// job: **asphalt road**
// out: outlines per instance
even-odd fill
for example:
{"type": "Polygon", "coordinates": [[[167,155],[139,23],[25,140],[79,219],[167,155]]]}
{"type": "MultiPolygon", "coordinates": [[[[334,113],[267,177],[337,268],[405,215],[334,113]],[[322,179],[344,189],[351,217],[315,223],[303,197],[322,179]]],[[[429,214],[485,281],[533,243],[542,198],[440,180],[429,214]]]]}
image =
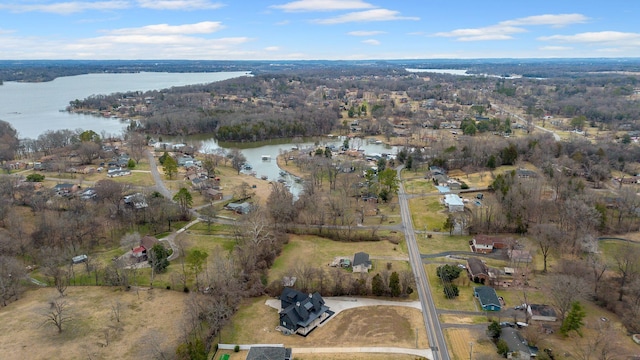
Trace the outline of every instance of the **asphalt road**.
{"type": "MultiPolygon", "coordinates": [[[[437,311],[432,297],[430,288],[427,277],[425,273],[414,230],[410,211],[406,194],[402,182],[400,183],[398,195],[405,237],[409,254],[409,260],[414,274],[425,325],[434,360],[450,360],[447,346],[438,317],[437,311]]],[[[402,167],[398,167],[398,178],[400,179],[402,167]]]]}

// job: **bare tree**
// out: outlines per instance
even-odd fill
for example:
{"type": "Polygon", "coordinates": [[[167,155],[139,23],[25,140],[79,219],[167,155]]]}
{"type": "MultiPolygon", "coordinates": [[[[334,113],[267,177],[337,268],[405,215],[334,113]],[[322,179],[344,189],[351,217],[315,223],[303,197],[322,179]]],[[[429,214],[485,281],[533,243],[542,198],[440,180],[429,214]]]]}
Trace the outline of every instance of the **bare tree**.
{"type": "Polygon", "coordinates": [[[614,255],[614,259],[620,282],[619,286],[618,301],[622,301],[628,280],[640,271],[640,252],[639,248],[628,242],[625,245],[618,248],[614,255]]]}
{"type": "Polygon", "coordinates": [[[588,324],[587,327],[591,329],[594,336],[584,337],[574,335],[573,341],[574,345],[574,353],[579,360],[610,360],[619,359],[622,354],[620,339],[624,336],[612,326],[610,322],[599,322],[594,324],[588,324]]]}
{"type": "Polygon", "coordinates": [[[552,276],[549,289],[550,298],[553,304],[559,312],[559,317],[561,321],[563,321],[573,302],[581,298],[584,294],[585,284],[583,279],[571,275],[563,274],[552,276]]]}
{"type": "Polygon", "coordinates": [[[135,161],[137,165],[140,160],[144,157],[147,144],[147,140],[143,134],[135,132],[130,132],[129,137],[128,144],[129,154],[135,161]]]}
{"type": "Polygon", "coordinates": [[[23,264],[15,258],[6,256],[0,256],[0,297],[3,303],[3,307],[7,305],[7,301],[11,300],[12,298],[17,299],[20,294],[22,287],[22,283],[26,274],[23,264]]]}
{"type": "Polygon", "coordinates": [[[594,285],[594,296],[598,296],[598,291],[600,282],[605,273],[607,269],[607,264],[601,260],[597,254],[589,254],[586,261],[588,265],[592,272],[594,285]]]}
{"type": "Polygon", "coordinates": [[[45,320],[44,325],[56,326],[59,334],[63,331],[63,327],[69,322],[73,319],[70,313],[70,305],[64,300],[60,299],[56,299],[49,303],[50,307],[48,311],[44,314],[45,320]]]}
{"type": "Polygon", "coordinates": [[[530,232],[539,247],[543,257],[543,272],[546,273],[547,271],[547,263],[548,257],[551,251],[555,249],[560,241],[563,235],[561,230],[554,224],[549,223],[535,225],[530,231],[530,232]]]}
{"type": "Polygon", "coordinates": [[[232,148],[227,156],[231,159],[232,168],[233,167],[239,175],[239,173],[246,161],[246,158],[239,149],[235,148],[233,148],[233,150],[232,148]]]}
{"type": "Polygon", "coordinates": [[[122,308],[122,304],[120,301],[116,301],[116,302],[111,304],[111,312],[112,320],[116,322],[117,323],[119,323],[121,319],[122,308]]]}

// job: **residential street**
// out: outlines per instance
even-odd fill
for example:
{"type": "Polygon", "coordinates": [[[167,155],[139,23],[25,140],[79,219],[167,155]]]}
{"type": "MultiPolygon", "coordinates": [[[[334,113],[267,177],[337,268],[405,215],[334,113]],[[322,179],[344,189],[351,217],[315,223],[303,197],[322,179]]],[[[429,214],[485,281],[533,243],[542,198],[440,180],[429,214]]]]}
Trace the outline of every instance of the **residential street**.
{"type": "MultiPolygon", "coordinates": [[[[420,253],[418,248],[407,198],[402,181],[400,181],[398,195],[404,230],[409,256],[410,263],[414,273],[417,289],[422,307],[422,311],[425,325],[434,360],[450,360],[447,346],[432,297],[426,273],[425,273],[420,253]]],[[[399,180],[401,175],[402,166],[397,168],[399,180]]]]}

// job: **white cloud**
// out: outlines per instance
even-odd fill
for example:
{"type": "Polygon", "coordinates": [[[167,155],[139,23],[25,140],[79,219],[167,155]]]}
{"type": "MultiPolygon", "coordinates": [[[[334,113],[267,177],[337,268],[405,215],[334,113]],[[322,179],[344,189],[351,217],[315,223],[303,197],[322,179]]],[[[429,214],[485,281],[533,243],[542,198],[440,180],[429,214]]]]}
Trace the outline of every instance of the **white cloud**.
{"type": "Polygon", "coordinates": [[[545,14],[503,21],[497,24],[485,27],[464,29],[458,29],[447,32],[438,32],[433,36],[442,37],[455,37],[459,41],[475,41],[498,40],[508,40],[513,39],[513,34],[528,32],[523,26],[543,26],[560,27],[572,24],[588,22],[588,18],[581,14],[545,14]]]}
{"type": "Polygon", "coordinates": [[[560,46],[543,46],[538,48],[540,49],[538,50],[545,51],[565,51],[574,49],[572,47],[560,46]]]}
{"type": "Polygon", "coordinates": [[[198,23],[181,25],[155,24],[137,28],[125,28],[108,31],[109,34],[116,35],[137,35],[178,34],[209,34],[223,29],[225,27],[219,22],[215,22],[207,21],[198,23]]]}
{"type": "Polygon", "coordinates": [[[288,20],[284,20],[276,23],[274,24],[280,26],[287,25],[291,22],[288,20]]]}
{"type": "Polygon", "coordinates": [[[315,20],[316,23],[325,24],[336,24],[354,22],[363,22],[384,21],[407,20],[415,20],[413,21],[421,20],[417,17],[407,17],[401,16],[400,12],[386,9],[373,9],[369,10],[349,13],[332,18],[315,20]]]}
{"type": "Polygon", "coordinates": [[[640,44],[640,33],[634,33],[611,31],[603,31],[599,32],[590,32],[580,33],[573,35],[556,35],[541,37],[537,40],[546,41],[566,42],[581,43],[619,43],[623,45],[640,44]]]}
{"type": "Polygon", "coordinates": [[[508,40],[513,38],[511,34],[526,32],[526,30],[522,28],[510,26],[502,26],[497,25],[483,28],[458,29],[450,32],[441,32],[434,34],[434,36],[441,37],[455,37],[459,41],[474,41],[497,40],[508,40]]]}
{"type": "Polygon", "coordinates": [[[347,34],[353,36],[372,36],[381,34],[385,34],[387,32],[381,31],[352,31],[347,33],[347,34]]]}
{"type": "Polygon", "coordinates": [[[109,10],[120,10],[132,7],[131,6],[131,2],[124,0],[112,0],[108,1],[99,1],[95,2],[75,1],[46,4],[18,4],[14,3],[4,4],[0,4],[0,10],[7,10],[20,13],[25,12],[39,12],[60,14],[65,15],[82,12],[90,10],[108,11],[109,10]]]}
{"type": "Polygon", "coordinates": [[[270,47],[265,47],[264,50],[270,52],[279,51],[280,49],[280,47],[276,46],[268,46],[270,47]]]}
{"type": "Polygon", "coordinates": [[[375,8],[375,6],[360,0],[297,0],[299,1],[294,1],[281,5],[274,5],[270,7],[288,12],[305,12],[328,11],[363,9],[375,8]]]}
{"type": "Polygon", "coordinates": [[[376,46],[381,44],[380,41],[373,39],[366,39],[368,40],[363,40],[362,43],[370,45],[372,45],[376,46]]]}
{"type": "Polygon", "coordinates": [[[562,27],[567,25],[587,22],[589,18],[581,14],[573,13],[575,14],[548,14],[532,16],[499,22],[500,25],[513,26],[540,25],[549,25],[553,27],[562,27]]]}
{"type": "Polygon", "coordinates": [[[158,10],[208,10],[217,9],[225,6],[224,4],[207,0],[137,0],[138,5],[143,8],[158,10]]]}

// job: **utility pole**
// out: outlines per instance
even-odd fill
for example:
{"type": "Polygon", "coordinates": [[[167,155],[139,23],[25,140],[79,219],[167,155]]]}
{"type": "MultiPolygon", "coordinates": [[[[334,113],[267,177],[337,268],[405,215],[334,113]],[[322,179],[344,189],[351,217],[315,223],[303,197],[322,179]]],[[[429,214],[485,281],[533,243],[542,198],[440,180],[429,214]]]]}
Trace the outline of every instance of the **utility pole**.
{"type": "Polygon", "coordinates": [[[469,360],[472,360],[473,346],[473,342],[471,342],[469,343],[470,347],[470,355],[469,360]]]}

